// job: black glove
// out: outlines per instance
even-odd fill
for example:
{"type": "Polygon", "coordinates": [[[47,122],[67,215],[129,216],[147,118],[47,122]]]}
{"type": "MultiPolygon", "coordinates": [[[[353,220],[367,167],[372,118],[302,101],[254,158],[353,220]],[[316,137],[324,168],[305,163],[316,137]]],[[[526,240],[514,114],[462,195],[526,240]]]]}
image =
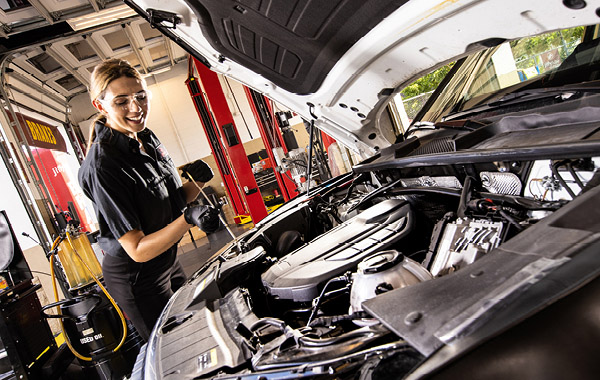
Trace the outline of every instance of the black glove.
{"type": "Polygon", "coordinates": [[[216,231],[220,227],[219,210],[213,207],[196,203],[191,203],[184,211],[184,217],[186,222],[197,226],[206,233],[211,233],[216,231]]]}
{"type": "Polygon", "coordinates": [[[205,183],[210,181],[213,177],[213,173],[211,168],[202,160],[198,160],[187,164],[182,167],[182,177],[188,180],[192,180],[205,183]]]}

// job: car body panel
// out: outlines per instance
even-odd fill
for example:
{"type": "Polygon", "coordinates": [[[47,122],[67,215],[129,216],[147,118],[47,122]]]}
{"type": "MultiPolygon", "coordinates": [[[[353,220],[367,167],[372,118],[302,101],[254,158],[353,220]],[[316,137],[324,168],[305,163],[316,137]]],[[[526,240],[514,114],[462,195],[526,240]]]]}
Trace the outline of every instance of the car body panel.
{"type": "MultiPolygon", "coordinates": [[[[598,340],[569,341],[568,337],[599,336],[598,323],[590,317],[599,305],[593,301],[600,272],[597,251],[600,244],[600,103],[599,93],[600,43],[597,11],[600,2],[572,0],[558,1],[513,1],[477,0],[384,2],[378,25],[368,29],[377,16],[367,17],[356,31],[346,34],[354,43],[340,42],[348,20],[315,20],[332,34],[315,40],[303,57],[330,60],[322,69],[306,68],[314,77],[285,79],[286,71],[271,72],[265,62],[275,59],[262,60],[255,42],[271,37],[287,55],[305,38],[319,33],[294,23],[308,6],[326,6],[315,2],[223,2],[220,9],[217,1],[172,2],[136,0],[137,10],[143,14],[149,9],[173,12],[180,18],[174,29],[158,28],[181,42],[213,70],[241,81],[297,112],[342,143],[368,157],[346,174],[323,182],[294,198],[235,240],[196,272],[168,303],[154,329],[131,379],[208,378],[221,379],[364,378],[442,378],[478,376],[544,378],[591,377],[598,373],[598,340]],[[498,84],[504,72],[484,71],[521,42],[520,37],[589,24],[556,66],[526,78],[498,84]],[[415,120],[401,137],[388,130],[386,103],[408,83],[432,69],[460,59],[420,115],[431,119],[415,120]],[[548,361],[547,350],[563,351],[543,336],[543,328],[555,329],[550,334],[572,359],[548,361]],[[281,28],[305,32],[294,36],[270,36],[281,28]],[[529,351],[509,349],[521,339],[529,351]],[[477,86],[476,96],[457,89],[477,86]],[[235,25],[240,34],[227,35],[227,26],[235,25]],[[231,51],[232,46],[251,48],[251,52],[231,51]],[[223,22],[204,38],[207,27],[223,22]],[[278,25],[257,25],[264,15],[264,23],[279,21],[278,25]],[[580,327],[575,321],[579,315],[586,321],[580,327]],[[496,363],[493,350],[497,350],[502,365],[496,363]]],[[[359,14],[363,4],[351,1],[327,4],[327,15],[353,10],[359,14]]],[[[319,14],[316,7],[305,15],[319,14]]]]}
{"type": "MultiPolygon", "coordinates": [[[[579,25],[590,25],[599,21],[595,11],[597,1],[588,1],[585,9],[569,9],[559,1],[528,0],[524,1],[478,0],[430,0],[408,1],[351,45],[346,41],[343,45],[349,47],[340,58],[338,52],[330,55],[326,50],[319,54],[337,60],[333,65],[330,61],[324,66],[332,68],[324,75],[317,75],[322,81],[306,86],[296,93],[291,86],[300,81],[287,81],[268,68],[255,63],[255,72],[238,63],[235,56],[229,56],[225,50],[219,52],[202,30],[209,27],[200,25],[201,18],[191,6],[202,2],[135,0],[135,5],[142,14],[149,9],[171,12],[179,16],[181,21],[171,33],[183,41],[215,71],[239,81],[298,113],[307,120],[312,119],[308,103],[315,105],[312,111],[318,118],[315,125],[343,144],[367,157],[377,153],[379,149],[389,146],[394,142],[390,132],[380,119],[391,96],[413,80],[437,67],[474,51],[506,40],[579,25]]],[[[236,19],[240,26],[250,31],[257,40],[272,28],[261,28],[260,17],[270,26],[269,13],[262,16],[245,4],[231,1],[221,14],[222,21],[227,23],[227,12],[239,13],[232,8],[238,6],[248,8],[247,13],[253,16],[246,25],[244,18],[236,19]]],[[[298,1],[292,4],[267,2],[261,7],[271,7],[277,16],[277,6],[286,9],[309,7],[316,3],[298,1]]],[[[312,43],[312,38],[297,36],[289,41],[293,44],[312,43]]],[[[346,36],[333,35],[340,41],[345,38],[356,39],[354,31],[346,36]]],[[[340,11],[344,11],[344,5],[358,2],[339,2],[340,11]]],[[[331,40],[324,40],[321,49],[327,49],[331,40]]],[[[281,46],[293,52],[295,46],[281,46]]],[[[347,24],[338,21],[342,27],[347,24]]],[[[225,36],[218,36],[221,42],[225,36]]]]}

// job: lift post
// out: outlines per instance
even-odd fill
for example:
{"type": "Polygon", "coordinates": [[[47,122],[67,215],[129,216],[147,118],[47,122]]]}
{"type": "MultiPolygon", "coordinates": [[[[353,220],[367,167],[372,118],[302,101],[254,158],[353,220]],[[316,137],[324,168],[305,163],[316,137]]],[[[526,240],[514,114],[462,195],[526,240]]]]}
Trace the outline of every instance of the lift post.
{"type": "Polygon", "coordinates": [[[236,216],[248,214],[248,211],[235,181],[233,174],[229,168],[224,150],[221,144],[221,140],[216,127],[214,121],[211,117],[198,81],[195,77],[189,76],[186,82],[188,88],[193,102],[202,124],[214,157],[226,191],[232,207],[233,211],[236,216]]]}
{"type": "Polygon", "coordinates": [[[226,99],[217,75],[195,58],[191,58],[198,74],[198,81],[190,73],[187,83],[189,90],[210,143],[228,194],[233,204],[234,210],[239,216],[243,207],[245,213],[249,213],[255,224],[267,216],[267,211],[257,184],[226,99]],[[206,101],[202,94],[206,93],[206,101]],[[198,82],[202,84],[204,92],[198,82]]]}

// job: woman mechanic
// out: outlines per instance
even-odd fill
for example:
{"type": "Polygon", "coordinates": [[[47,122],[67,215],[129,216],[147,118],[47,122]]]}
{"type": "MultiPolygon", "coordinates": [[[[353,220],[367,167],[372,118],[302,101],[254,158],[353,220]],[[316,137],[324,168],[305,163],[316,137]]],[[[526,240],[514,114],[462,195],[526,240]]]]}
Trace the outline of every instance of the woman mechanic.
{"type": "Polygon", "coordinates": [[[96,66],[92,74],[90,92],[92,103],[100,114],[91,130],[86,157],[78,173],[79,182],[86,196],[92,200],[99,222],[99,244],[106,254],[102,264],[104,280],[109,291],[143,338],[147,341],[151,331],[162,310],[171,296],[185,281],[185,275],[176,255],[178,241],[194,224],[209,234],[219,227],[218,211],[211,207],[191,203],[199,195],[199,188],[212,178],[212,171],[204,162],[198,161],[188,165],[184,177],[194,180],[183,184],[171,159],[154,133],[145,127],[149,109],[149,92],[140,73],[125,60],[111,59],[96,66]]]}

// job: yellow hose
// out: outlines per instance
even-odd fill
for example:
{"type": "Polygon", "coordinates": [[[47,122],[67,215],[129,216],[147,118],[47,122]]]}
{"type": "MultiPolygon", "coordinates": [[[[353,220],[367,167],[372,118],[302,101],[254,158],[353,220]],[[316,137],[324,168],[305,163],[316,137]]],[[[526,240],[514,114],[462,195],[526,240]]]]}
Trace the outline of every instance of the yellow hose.
{"type": "MultiPolygon", "coordinates": [[[[96,283],[107,297],[117,312],[121,320],[123,334],[120,343],[113,350],[113,352],[117,352],[121,348],[125,341],[127,333],[127,327],[125,318],[117,304],[100,282],[86,262],[81,257],[73,245],[70,234],[66,232],[67,239],[73,251],[77,257],[83,264],[96,283]]],[[[78,358],[85,361],[92,361],[91,357],[84,356],[77,352],[72,345],[66,332],[61,318],[58,319],[67,345],[74,355],[78,358]]],[[[55,299],[58,301],[58,292],[56,284],[56,280],[54,270],[54,252],[51,256],[50,268],[51,266],[51,274],[55,299]]],[[[63,238],[59,237],[53,242],[52,251],[53,251],[58,247],[63,238]]],[[[57,305],[57,311],[60,315],[60,307],[57,305]]]]}
{"type": "MultiPolygon", "coordinates": [[[[54,296],[56,301],[58,302],[58,291],[56,283],[56,278],[54,270],[55,250],[59,243],[61,242],[62,238],[58,237],[54,242],[52,246],[51,251],[53,252],[50,258],[50,269],[53,287],[54,296]]],[[[84,356],[78,353],[72,345],[66,332],[63,323],[62,318],[59,318],[59,322],[65,341],[65,342],[73,354],[78,358],[85,361],[91,361],[93,358],[84,356]]],[[[57,313],[60,314],[60,306],[57,305],[57,313]]]]}

